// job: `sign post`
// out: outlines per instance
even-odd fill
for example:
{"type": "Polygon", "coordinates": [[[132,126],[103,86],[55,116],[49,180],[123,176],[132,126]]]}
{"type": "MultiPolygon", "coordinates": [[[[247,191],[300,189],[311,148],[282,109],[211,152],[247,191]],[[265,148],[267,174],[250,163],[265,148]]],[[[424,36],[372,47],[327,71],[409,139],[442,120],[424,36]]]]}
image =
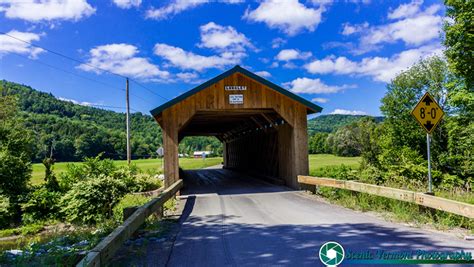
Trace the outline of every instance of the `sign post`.
{"type": "Polygon", "coordinates": [[[433,194],[432,189],[431,164],[431,153],[430,149],[431,137],[430,135],[439,123],[445,112],[442,109],[432,96],[427,92],[426,92],[414,108],[411,113],[415,118],[416,120],[426,132],[427,148],[428,172],[428,194],[433,194]]]}

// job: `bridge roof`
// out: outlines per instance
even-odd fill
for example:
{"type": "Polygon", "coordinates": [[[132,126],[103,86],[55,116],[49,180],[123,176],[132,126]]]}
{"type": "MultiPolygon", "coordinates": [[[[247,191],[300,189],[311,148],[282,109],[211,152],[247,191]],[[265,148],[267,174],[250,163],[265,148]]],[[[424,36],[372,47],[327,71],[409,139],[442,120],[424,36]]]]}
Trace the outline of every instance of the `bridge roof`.
{"type": "Polygon", "coordinates": [[[195,94],[205,89],[223,79],[237,72],[239,72],[260,83],[290,98],[306,106],[308,114],[317,113],[322,111],[322,107],[319,106],[279,86],[249,71],[243,68],[238,65],[229,70],[219,75],[188,91],[165,103],[150,111],[152,115],[156,117],[164,110],[184,100],[190,96],[195,94]]]}

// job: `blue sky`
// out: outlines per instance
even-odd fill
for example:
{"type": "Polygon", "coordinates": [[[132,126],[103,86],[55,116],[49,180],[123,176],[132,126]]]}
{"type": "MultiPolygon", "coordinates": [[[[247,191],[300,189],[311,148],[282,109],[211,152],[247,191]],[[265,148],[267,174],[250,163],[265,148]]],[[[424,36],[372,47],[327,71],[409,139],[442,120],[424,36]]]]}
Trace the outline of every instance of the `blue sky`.
{"type": "Polygon", "coordinates": [[[162,1],[140,0],[0,0],[0,30],[9,35],[0,35],[0,78],[29,85],[39,90],[52,93],[57,97],[88,105],[124,107],[124,78],[109,73],[105,70],[129,77],[145,87],[131,83],[131,105],[133,110],[146,113],[153,108],[238,64],[323,107],[323,113],[380,115],[380,100],[386,92],[386,84],[397,74],[422,58],[442,53],[441,37],[445,6],[439,1],[312,0],[308,1],[284,0],[246,1],[232,0],[213,1],[199,0],[180,0],[162,1]],[[60,57],[29,43],[61,53],[84,62],[83,64],[60,57]]]}

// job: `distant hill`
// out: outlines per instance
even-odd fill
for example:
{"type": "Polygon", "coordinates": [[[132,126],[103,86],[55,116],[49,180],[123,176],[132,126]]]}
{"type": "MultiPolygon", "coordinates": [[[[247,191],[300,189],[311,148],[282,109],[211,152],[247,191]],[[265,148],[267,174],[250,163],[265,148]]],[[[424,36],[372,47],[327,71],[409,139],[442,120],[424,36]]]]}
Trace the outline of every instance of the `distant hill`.
{"type": "MultiPolygon", "coordinates": [[[[325,132],[329,133],[334,131],[338,128],[352,123],[357,121],[365,117],[369,117],[371,116],[359,115],[348,115],[332,114],[327,115],[322,115],[312,119],[308,121],[308,134],[311,135],[317,132],[325,132]]],[[[383,117],[374,117],[377,122],[383,121],[383,117]]]]}
{"type": "MultiPolygon", "coordinates": [[[[27,128],[34,130],[35,145],[32,160],[38,162],[50,154],[51,148],[53,149],[53,157],[59,161],[79,161],[86,157],[96,156],[100,153],[109,158],[120,159],[126,159],[125,114],[93,107],[80,105],[67,101],[60,100],[51,94],[38,91],[28,86],[6,81],[0,79],[0,91],[10,95],[18,95],[19,107],[27,128]]],[[[143,158],[157,155],[156,151],[163,141],[160,127],[151,116],[139,112],[131,114],[132,146],[132,154],[134,158],[143,158]]],[[[208,138],[191,140],[185,140],[186,148],[200,150],[212,144],[212,149],[216,146],[220,146],[217,140],[208,138]]]]}

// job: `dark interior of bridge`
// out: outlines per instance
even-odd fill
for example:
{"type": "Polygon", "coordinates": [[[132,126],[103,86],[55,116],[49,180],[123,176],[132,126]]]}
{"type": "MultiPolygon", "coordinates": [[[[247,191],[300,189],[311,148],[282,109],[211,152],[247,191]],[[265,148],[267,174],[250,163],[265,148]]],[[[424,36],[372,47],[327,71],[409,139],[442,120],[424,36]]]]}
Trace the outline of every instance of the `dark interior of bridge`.
{"type": "Polygon", "coordinates": [[[280,165],[282,149],[286,146],[284,137],[282,138],[283,128],[291,128],[280,115],[272,109],[254,109],[252,110],[237,110],[199,111],[183,126],[179,133],[179,138],[180,142],[185,136],[214,136],[222,142],[224,150],[223,155],[224,168],[231,169],[246,173],[271,178],[282,177],[284,169],[280,165]]]}

